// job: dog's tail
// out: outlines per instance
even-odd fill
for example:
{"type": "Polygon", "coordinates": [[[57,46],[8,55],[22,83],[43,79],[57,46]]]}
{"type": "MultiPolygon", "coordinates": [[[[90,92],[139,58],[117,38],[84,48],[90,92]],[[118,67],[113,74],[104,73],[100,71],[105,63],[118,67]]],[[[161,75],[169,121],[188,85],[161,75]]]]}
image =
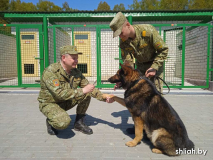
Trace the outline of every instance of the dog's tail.
{"type": "Polygon", "coordinates": [[[194,149],[194,144],[189,138],[188,144],[186,148],[188,150],[194,149]]]}

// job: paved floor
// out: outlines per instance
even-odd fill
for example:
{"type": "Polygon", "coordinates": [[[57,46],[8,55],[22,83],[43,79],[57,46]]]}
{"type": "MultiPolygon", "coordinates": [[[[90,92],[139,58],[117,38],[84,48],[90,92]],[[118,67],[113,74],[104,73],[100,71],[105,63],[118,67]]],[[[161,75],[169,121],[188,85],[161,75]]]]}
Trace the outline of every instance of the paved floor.
{"type": "Polygon", "coordinates": [[[210,160],[213,159],[213,93],[211,92],[201,90],[193,91],[172,91],[171,94],[164,96],[176,110],[184,123],[188,132],[190,138],[196,145],[195,151],[202,150],[207,150],[207,155],[183,155],[176,157],[169,157],[165,155],[153,154],[150,149],[151,146],[149,140],[144,140],[138,145],[132,148],[125,146],[125,142],[132,140],[133,135],[128,135],[125,130],[129,127],[131,127],[133,123],[129,113],[124,107],[116,103],[109,104],[92,99],[91,104],[87,112],[86,123],[93,129],[94,135],[85,135],[72,129],[75,117],[75,108],[68,111],[72,121],[70,125],[67,129],[60,131],[58,136],[49,136],[46,132],[45,118],[38,108],[38,104],[37,100],[38,92],[23,92],[19,90],[13,91],[0,90],[0,159],[18,159],[22,160],[35,159],[52,159],[57,160],[61,159],[74,160],[111,160],[160,159],[189,159],[193,160],[198,159],[206,159],[210,160]]]}

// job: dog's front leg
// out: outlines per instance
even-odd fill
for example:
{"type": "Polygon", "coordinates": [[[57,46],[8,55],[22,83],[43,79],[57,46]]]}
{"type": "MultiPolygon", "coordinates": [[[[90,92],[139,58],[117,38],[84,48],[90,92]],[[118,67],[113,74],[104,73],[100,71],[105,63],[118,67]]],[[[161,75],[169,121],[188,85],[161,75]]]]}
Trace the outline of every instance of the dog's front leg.
{"type": "Polygon", "coordinates": [[[135,127],[135,139],[134,137],[133,141],[130,141],[126,143],[127,146],[132,147],[136,146],[140,141],[141,143],[141,141],[143,137],[143,121],[141,117],[139,116],[140,117],[133,116],[134,123],[135,127]]]}

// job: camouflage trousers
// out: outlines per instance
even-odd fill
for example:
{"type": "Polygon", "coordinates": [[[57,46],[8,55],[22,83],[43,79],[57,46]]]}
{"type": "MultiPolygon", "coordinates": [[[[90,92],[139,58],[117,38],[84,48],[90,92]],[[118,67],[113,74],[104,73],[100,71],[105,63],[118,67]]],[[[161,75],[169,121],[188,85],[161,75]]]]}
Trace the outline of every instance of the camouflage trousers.
{"type": "MultiPolygon", "coordinates": [[[[142,74],[142,75],[146,75],[145,74],[147,70],[148,69],[150,68],[153,62],[142,63],[136,62],[137,68],[142,74]]],[[[154,82],[154,77],[151,77],[150,79],[155,85],[158,91],[160,92],[160,87],[161,89],[161,94],[163,91],[163,83],[160,79],[159,83],[158,80],[155,80],[154,82]]],[[[158,76],[163,79],[163,66],[159,67],[158,72],[157,70],[156,76],[158,76]]]]}
{"type": "Polygon", "coordinates": [[[91,94],[87,94],[78,99],[79,100],[74,99],[60,103],[40,103],[39,106],[40,111],[46,116],[49,124],[56,129],[60,130],[64,129],[68,127],[71,121],[71,119],[67,112],[66,111],[71,109],[72,108],[76,105],[77,105],[76,112],[78,114],[85,114],[89,106],[91,98],[91,94]]]}

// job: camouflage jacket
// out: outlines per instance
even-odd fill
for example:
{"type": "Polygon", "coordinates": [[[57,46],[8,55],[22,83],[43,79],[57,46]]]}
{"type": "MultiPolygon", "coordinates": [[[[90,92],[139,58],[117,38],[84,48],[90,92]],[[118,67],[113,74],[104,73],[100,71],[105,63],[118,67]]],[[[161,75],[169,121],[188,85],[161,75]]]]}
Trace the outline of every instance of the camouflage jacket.
{"type": "MultiPolygon", "coordinates": [[[[78,100],[81,99],[84,94],[82,88],[89,84],[88,80],[86,79],[78,69],[74,69],[71,71],[71,75],[67,75],[60,63],[60,62],[52,64],[44,70],[41,81],[40,86],[41,84],[41,89],[39,94],[38,101],[41,103],[55,103],[62,102],[68,100],[74,99],[78,100]],[[76,88],[79,86],[81,88],[76,88]]],[[[91,94],[91,96],[98,99],[99,100],[103,101],[102,94],[96,87],[91,94]]]]}
{"type": "Polygon", "coordinates": [[[133,29],[134,28],[136,33],[136,37],[134,40],[130,39],[130,38],[125,41],[120,40],[120,46],[122,55],[122,59],[128,61],[132,64],[133,64],[133,57],[140,63],[152,62],[151,68],[153,68],[157,70],[162,66],[164,61],[167,57],[168,53],[168,48],[167,46],[157,31],[152,25],[144,24],[142,25],[133,25],[133,29]]]}

